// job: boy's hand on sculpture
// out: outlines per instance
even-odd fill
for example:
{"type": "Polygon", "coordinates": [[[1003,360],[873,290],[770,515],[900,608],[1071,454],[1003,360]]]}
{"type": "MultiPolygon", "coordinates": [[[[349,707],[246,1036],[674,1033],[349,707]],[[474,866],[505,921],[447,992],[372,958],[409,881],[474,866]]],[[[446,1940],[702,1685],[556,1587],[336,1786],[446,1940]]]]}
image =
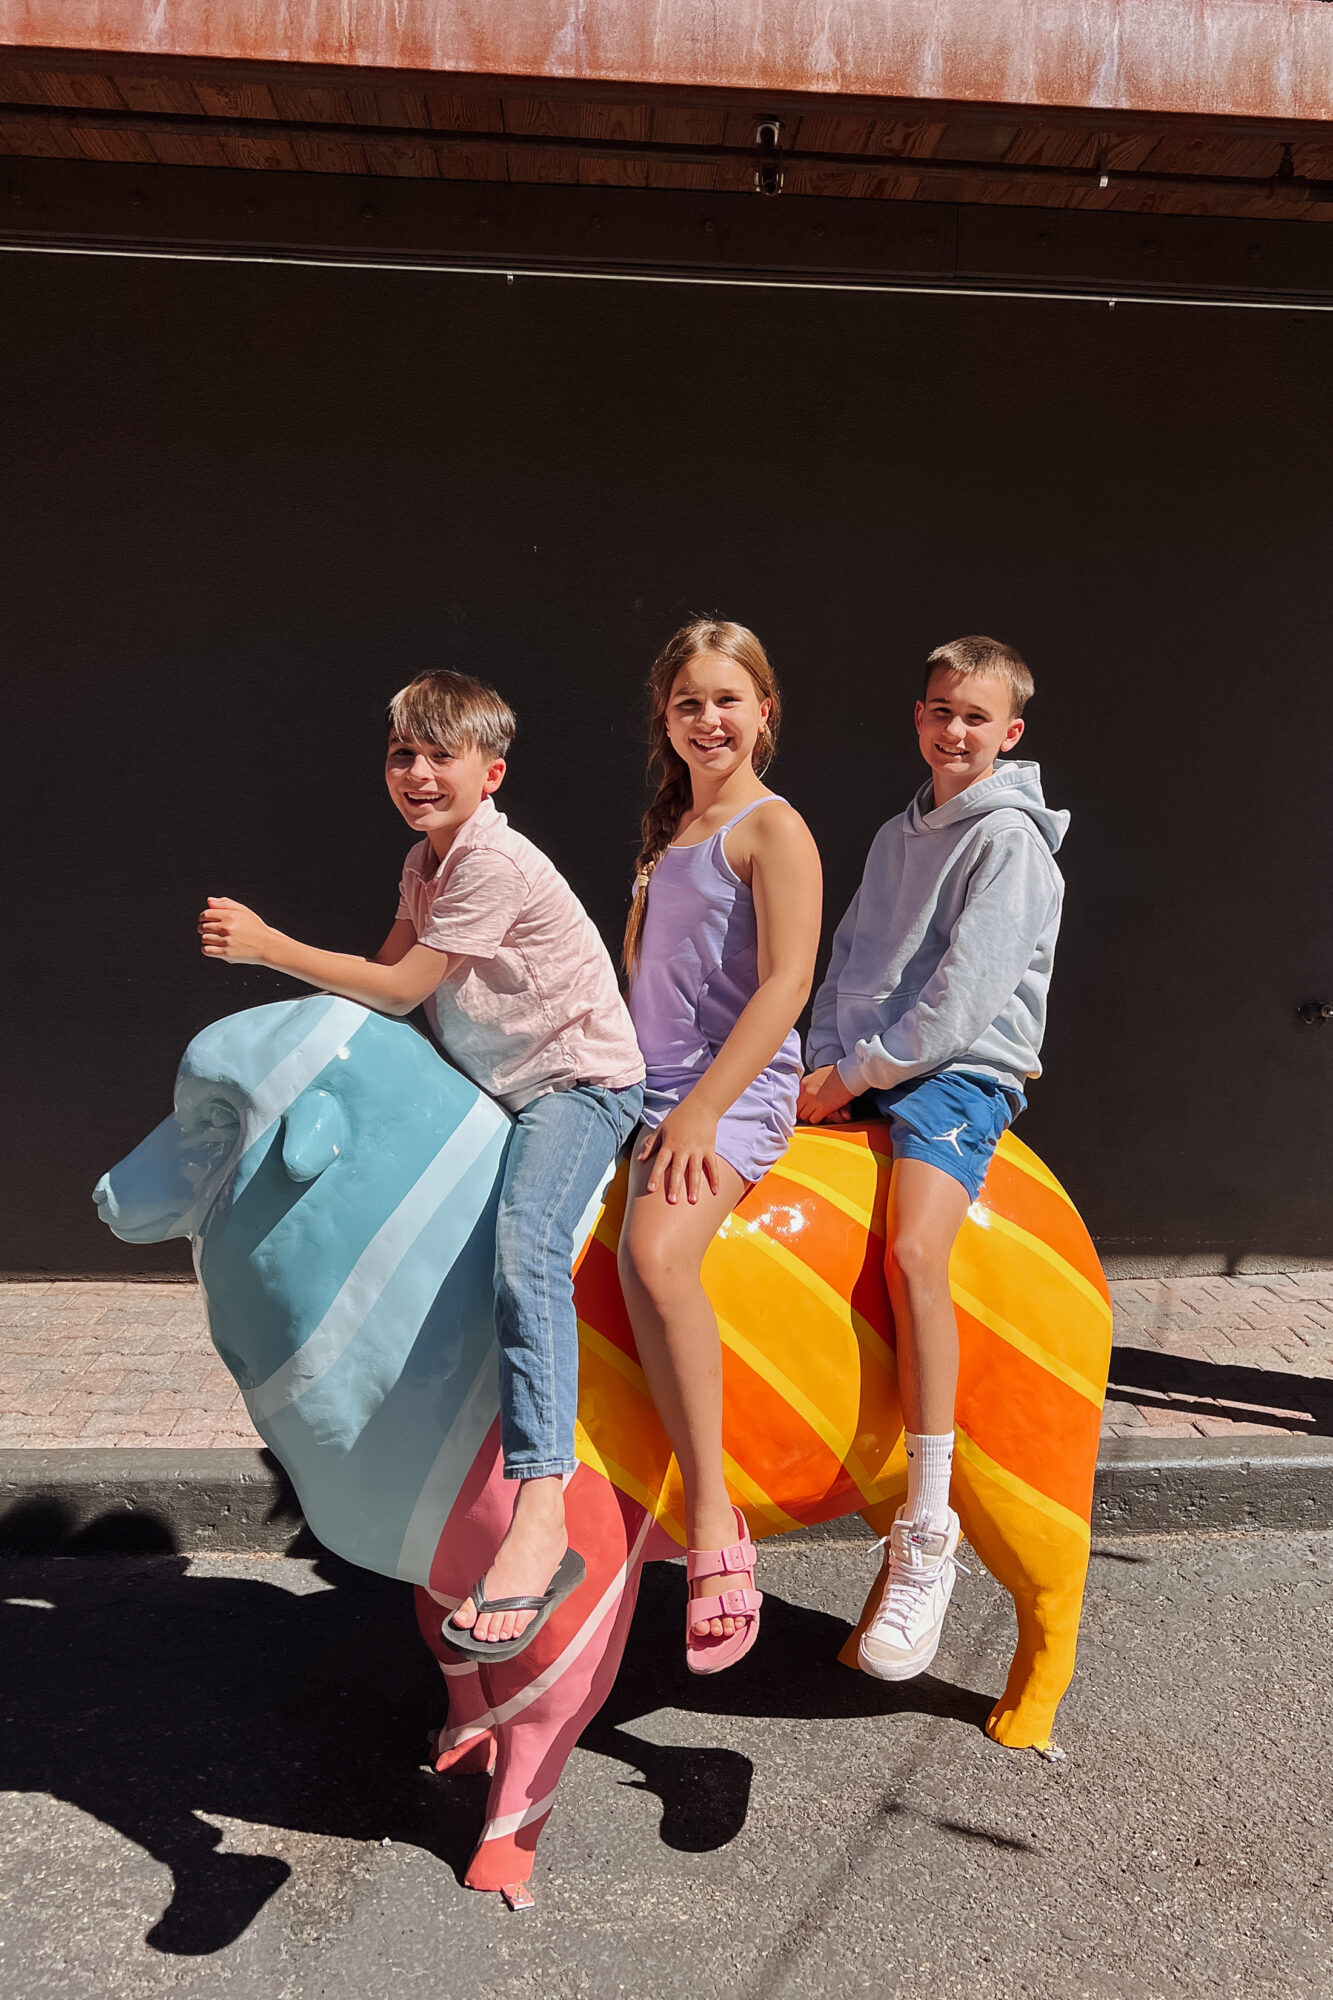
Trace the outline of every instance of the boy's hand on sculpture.
{"type": "Polygon", "coordinates": [[[652,1194],[661,1186],[667,1203],[675,1205],[683,1191],[691,1204],[697,1203],[706,1181],[710,1193],[717,1194],[719,1180],[716,1148],[717,1116],[702,1103],[695,1103],[693,1092],[682,1099],[655,1130],[647,1132],[638,1156],[641,1161],[655,1158],[645,1192],[652,1194]]]}
{"type": "Polygon", "coordinates": [[[796,1114],[801,1121],[816,1124],[823,1122],[847,1122],[853,1095],[844,1084],[835,1065],[827,1065],[808,1072],[802,1079],[796,1114]]]}
{"type": "Polygon", "coordinates": [[[269,927],[247,906],[226,897],[210,897],[199,918],[198,927],[204,955],[222,959],[235,964],[265,962],[265,947],[270,935],[269,927]]]}

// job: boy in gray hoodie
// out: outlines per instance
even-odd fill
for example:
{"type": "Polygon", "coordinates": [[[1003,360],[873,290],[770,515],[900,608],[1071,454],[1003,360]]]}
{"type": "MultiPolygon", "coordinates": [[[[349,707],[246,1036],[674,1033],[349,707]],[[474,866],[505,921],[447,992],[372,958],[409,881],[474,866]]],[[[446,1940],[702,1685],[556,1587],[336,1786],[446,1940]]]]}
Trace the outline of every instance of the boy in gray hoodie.
{"type": "Polygon", "coordinates": [[[887,1581],[878,1610],[860,1643],[860,1665],[878,1678],[907,1679],[923,1671],[934,1657],[953,1584],[959,1521],[949,1504],[959,1340],[947,1281],[951,1248],[1004,1130],[1025,1104],[1024,1085],[1036,1075],[1064,883],[1054,860],[1070,816],[1046,808],[1035,763],[995,764],[1021,737],[1033,677],[1016,651],[976,635],[933,651],[915,718],[920,749],[932,775],[904,813],[881,828],[873,841],[860,887],[835,936],[829,971],[815,999],[798,1115],[810,1123],[846,1121],[853,1100],[867,1092],[890,1122],[894,1163],[887,1214],[886,1275],[894,1311],[909,1474],[908,1497],[891,1530],[887,1581]]]}

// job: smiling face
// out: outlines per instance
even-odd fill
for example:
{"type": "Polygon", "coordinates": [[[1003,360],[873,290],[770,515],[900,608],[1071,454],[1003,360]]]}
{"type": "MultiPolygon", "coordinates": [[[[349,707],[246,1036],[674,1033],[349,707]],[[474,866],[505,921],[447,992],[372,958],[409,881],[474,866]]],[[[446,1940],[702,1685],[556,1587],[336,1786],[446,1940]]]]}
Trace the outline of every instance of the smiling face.
{"type": "Polygon", "coordinates": [[[1007,684],[996,675],[962,675],[942,669],[931,676],[925,700],[916,704],[915,721],[922,755],[933,773],[935,802],[937,808],[992,774],[997,756],[1014,748],[1024,732],[1024,722],[1011,714],[1011,696],[1007,684]]]}
{"type": "Polygon", "coordinates": [[[711,786],[722,782],[743,765],[751,764],[772,704],[761,696],[754,681],[744,667],[722,653],[705,652],[689,660],[677,674],[668,697],[664,719],[669,742],[695,778],[704,778],[711,786]]]}
{"type": "Polygon", "coordinates": [[[420,836],[428,837],[437,856],[445,855],[459,830],[502,780],[506,769],[504,758],[492,758],[476,748],[462,748],[454,755],[432,744],[390,737],[384,774],[390,795],[408,825],[420,836]]]}

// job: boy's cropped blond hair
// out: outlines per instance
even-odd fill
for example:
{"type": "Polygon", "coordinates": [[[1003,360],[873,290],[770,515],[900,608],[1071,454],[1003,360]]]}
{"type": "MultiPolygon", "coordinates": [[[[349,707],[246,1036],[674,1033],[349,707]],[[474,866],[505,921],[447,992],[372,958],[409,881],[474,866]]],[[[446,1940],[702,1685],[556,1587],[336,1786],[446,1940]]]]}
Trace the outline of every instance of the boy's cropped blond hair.
{"type": "Polygon", "coordinates": [[[938,671],[965,678],[976,676],[992,676],[1003,681],[1009,691],[1011,720],[1018,718],[1034,692],[1033,677],[1025,662],[1015,649],[986,636],[974,635],[958,639],[936,648],[927,659],[924,691],[928,693],[932,678],[938,671]]]}
{"type": "Polygon", "coordinates": [[[452,756],[473,748],[489,759],[506,758],[517,728],[516,716],[507,703],[493,690],[475,678],[447,670],[432,670],[418,675],[390,700],[386,713],[387,733],[405,743],[423,743],[452,756]]]}

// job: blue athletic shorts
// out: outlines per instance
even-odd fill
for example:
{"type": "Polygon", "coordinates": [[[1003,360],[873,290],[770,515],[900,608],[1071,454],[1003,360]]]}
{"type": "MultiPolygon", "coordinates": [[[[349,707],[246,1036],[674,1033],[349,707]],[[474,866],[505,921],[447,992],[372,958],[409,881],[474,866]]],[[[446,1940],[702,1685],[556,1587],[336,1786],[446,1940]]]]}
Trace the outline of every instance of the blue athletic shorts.
{"type": "Polygon", "coordinates": [[[873,1094],[880,1113],[890,1119],[893,1157],[919,1159],[951,1175],[967,1189],[970,1201],[976,1201],[1000,1136],[1027,1103],[1024,1097],[983,1076],[958,1072],[942,1072],[873,1094]]]}

